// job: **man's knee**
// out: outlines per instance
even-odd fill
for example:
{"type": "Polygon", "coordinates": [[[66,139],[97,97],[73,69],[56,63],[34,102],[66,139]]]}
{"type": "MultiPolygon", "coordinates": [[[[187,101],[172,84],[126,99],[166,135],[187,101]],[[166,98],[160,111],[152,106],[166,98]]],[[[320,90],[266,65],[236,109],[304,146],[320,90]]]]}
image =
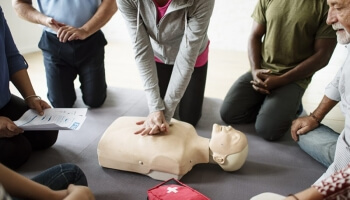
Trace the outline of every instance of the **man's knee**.
{"type": "Polygon", "coordinates": [[[234,113],[230,111],[231,110],[226,107],[228,106],[222,106],[220,110],[220,115],[222,120],[227,124],[232,124],[239,123],[235,119],[234,113]]]}
{"type": "Polygon", "coordinates": [[[0,145],[2,150],[0,153],[0,162],[6,166],[10,168],[15,170],[16,169],[23,165],[29,158],[31,154],[32,150],[31,145],[27,139],[22,135],[20,135],[10,138],[6,138],[0,139],[0,145]]]}
{"type": "Polygon", "coordinates": [[[98,96],[89,95],[91,96],[84,95],[83,98],[84,104],[90,107],[91,108],[97,108],[102,106],[106,99],[106,94],[98,96]]]}
{"type": "Polygon", "coordinates": [[[259,135],[266,140],[271,141],[275,141],[280,139],[281,138],[288,132],[289,128],[288,126],[278,126],[278,123],[275,123],[263,122],[260,121],[255,124],[255,128],[258,135],[259,135]]]}
{"type": "Polygon", "coordinates": [[[52,107],[57,108],[72,108],[76,100],[76,97],[68,97],[68,96],[56,98],[51,96],[49,93],[47,96],[49,101],[52,106],[52,107]]]}

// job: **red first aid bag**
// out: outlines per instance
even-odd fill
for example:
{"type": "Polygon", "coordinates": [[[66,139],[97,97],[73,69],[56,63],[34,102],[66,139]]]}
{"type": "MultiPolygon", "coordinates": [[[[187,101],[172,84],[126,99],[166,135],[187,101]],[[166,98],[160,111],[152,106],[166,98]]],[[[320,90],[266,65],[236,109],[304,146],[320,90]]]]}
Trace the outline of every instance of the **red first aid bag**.
{"type": "Polygon", "coordinates": [[[180,200],[178,199],[185,200],[210,200],[210,199],[197,191],[188,186],[173,178],[172,178],[148,190],[148,200],[180,200]]]}

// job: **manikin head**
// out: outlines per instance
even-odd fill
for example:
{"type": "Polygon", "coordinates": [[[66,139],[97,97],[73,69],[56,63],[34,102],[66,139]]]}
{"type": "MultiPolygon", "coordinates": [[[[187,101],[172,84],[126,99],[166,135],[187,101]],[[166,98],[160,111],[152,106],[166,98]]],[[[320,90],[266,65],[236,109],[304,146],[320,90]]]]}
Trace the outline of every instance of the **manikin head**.
{"type": "Polygon", "coordinates": [[[328,15],[327,20],[327,24],[332,25],[333,29],[336,30],[337,38],[338,42],[341,44],[346,44],[350,43],[350,1],[348,0],[327,0],[329,7],[328,15]]]}
{"type": "Polygon", "coordinates": [[[222,168],[226,171],[234,171],[240,169],[246,160],[248,153],[248,144],[246,136],[241,132],[235,129],[230,126],[222,126],[215,124],[213,125],[212,136],[209,145],[210,153],[214,161],[219,164],[221,168],[222,168]]]}

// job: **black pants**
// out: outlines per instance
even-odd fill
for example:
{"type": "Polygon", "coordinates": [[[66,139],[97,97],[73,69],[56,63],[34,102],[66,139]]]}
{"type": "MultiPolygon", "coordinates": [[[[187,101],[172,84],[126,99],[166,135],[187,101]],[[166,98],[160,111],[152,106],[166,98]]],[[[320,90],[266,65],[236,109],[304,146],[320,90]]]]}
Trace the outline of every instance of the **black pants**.
{"type": "Polygon", "coordinates": [[[82,99],[86,105],[93,108],[100,107],[105,101],[107,93],[107,86],[105,78],[105,74],[104,57],[105,53],[104,48],[107,43],[102,31],[98,31],[94,34],[84,40],[75,40],[64,43],[60,42],[55,34],[44,31],[40,41],[39,46],[43,53],[48,91],[48,99],[53,107],[62,108],[68,108],[73,106],[76,100],[74,81],[78,77],[81,84],[80,87],[82,94],[82,99]]]}
{"type": "MultiPolygon", "coordinates": [[[[25,163],[28,159],[33,149],[34,150],[40,150],[48,148],[52,146],[56,142],[58,134],[58,131],[25,131],[25,132],[16,136],[9,138],[0,138],[0,162],[11,169],[15,169],[19,167],[25,163]]],[[[13,121],[18,119],[29,109],[27,105],[24,100],[14,95],[13,94],[10,100],[4,107],[0,109],[0,116],[7,117],[13,121]]]]}
{"type": "MultiPolygon", "coordinates": [[[[192,74],[191,79],[187,88],[175,112],[174,118],[192,124],[194,127],[198,122],[202,113],[202,108],[204,96],[206,80],[207,72],[207,63],[201,67],[195,67],[194,71],[192,74]]],[[[173,65],[169,65],[161,63],[156,63],[157,67],[157,72],[159,84],[161,98],[165,99],[164,98],[169,83],[173,68],[173,65]]]]}

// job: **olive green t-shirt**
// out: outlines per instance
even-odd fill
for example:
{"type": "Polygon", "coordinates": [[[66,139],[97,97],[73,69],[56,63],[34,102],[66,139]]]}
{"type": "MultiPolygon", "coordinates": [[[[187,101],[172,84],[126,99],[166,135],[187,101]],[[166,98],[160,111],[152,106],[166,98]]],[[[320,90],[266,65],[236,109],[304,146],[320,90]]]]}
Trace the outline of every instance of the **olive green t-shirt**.
{"type": "MultiPolygon", "coordinates": [[[[266,33],[263,39],[262,52],[262,59],[261,68],[270,69],[274,74],[279,75],[284,73],[298,65],[298,64],[314,54],[314,44],[316,39],[325,38],[336,38],[335,31],[326,22],[328,11],[328,6],[326,0],[259,0],[252,15],[252,17],[257,23],[266,25],[266,33]]],[[[311,76],[305,79],[296,82],[305,89],[311,81],[311,76]]]]}

